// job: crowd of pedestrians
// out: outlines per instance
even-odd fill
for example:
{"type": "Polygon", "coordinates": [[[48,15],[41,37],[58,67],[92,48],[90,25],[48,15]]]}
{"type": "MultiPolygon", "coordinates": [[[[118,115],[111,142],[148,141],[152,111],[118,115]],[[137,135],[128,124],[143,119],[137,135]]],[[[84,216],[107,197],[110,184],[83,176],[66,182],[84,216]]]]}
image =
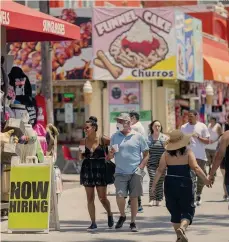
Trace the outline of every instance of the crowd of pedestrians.
{"type": "Polygon", "coordinates": [[[171,221],[177,236],[177,242],[184,242],[188,241],[186,234],[187,227],[192,224],[195,212],[195,206],[201,206],[204,186],[211,187],[214,183],[216,172],[219,166],[224,177],[224,200],[229,202],[229,131],[226,131],[229,120],[229,116],[225,128],[225,132],[212,116],[208,128],[205,124],[198,121],[198,112],[191,110],[188,116],[188,122],[182,126],[180,130],[174,130],[165,134],[160,121],[156,120],[150,123],[148,136],[146,131],[141,123],[139,114],[135,112],[127,113],[122,113],[116,118],[117,124],[116,123],[117,131],[109,138],[104,136],[100,137],[97,134],[98,126],[96,117],[91,117],[86,121],[84,129],[86,138],[81,141],[81,153],[83,161],[80,177],[81,183],[85,188],[87,196],[88,210],[91,220],[91,224],[87,230],[93,231],[97,228],[95,212],[95,189],[97,190],[98,196],[107,213],[108,219],[108,227],[112,228],[114,225],[114,221],[109,200],[107,198],[107,185],[114,183],[116,190],[116,199],[118,208],[120,213],[120,217],[115,225],[115,229],[121,229],[126,220],[126,213],[129,209],[131,214],[130,225],[131,232],[137,232],[136,217],[139,212],[143,212],[141,201],[141,196],[143,196],[143,179],[147,170],[150,178],[149,185],[149,206],[160,206],[164,196],[165,196],[166,207],[171,215],[171,221]],[[116,169],[112,172],[111,162],[116,169]],[[208,164],[209,170],[206,169],[208,164]]]}

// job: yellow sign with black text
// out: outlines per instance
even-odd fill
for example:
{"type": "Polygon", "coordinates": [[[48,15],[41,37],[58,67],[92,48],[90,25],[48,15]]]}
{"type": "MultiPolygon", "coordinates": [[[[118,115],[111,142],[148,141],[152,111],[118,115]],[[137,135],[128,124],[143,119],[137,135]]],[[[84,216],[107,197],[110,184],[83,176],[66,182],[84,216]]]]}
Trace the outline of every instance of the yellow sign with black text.
{"type": "Polygon", "coordinates": [[[51,166],[48,164],[40,164],[32,165],[19,165],[11,167],[10,182],[9,206],[8,229],[12,231],[40,231],[49,229],[50,196],[51,186],[51,166]]]}

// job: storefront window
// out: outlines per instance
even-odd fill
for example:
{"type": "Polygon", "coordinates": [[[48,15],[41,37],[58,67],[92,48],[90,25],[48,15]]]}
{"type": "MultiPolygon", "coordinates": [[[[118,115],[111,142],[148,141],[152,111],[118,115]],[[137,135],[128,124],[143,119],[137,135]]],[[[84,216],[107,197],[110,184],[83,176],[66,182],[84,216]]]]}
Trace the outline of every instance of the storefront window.
{"type": "Polygon", "coordinates": [[[14,1],[25,6],[35,9],[39,10],[39,1],[36,1],[27,0],[23,1],[14,1]]]}
{"type": "Polygon", "coordinates": [[[211,5],[215,5],[219,2],[220,2],[225,5],[228,4],[228,1],[220,1],[206,0],[199,0],[199,2],[198,0],[199,4],[206,4],[211,5]]]}
{"type": "Polygon", "coordinates": [[[82,6],[85,7],[93,7],[94,5],[94,0],[83,0],[82,2],[82,6]]]}
{"type": "Polygon", "coordinates": [[[68,86],[53,86],[53,95],[54,115],[55,125],[58,129],[60,133],[58,139],[59,143],[65,144],[72,143],[70,144],[78,143],[82,139],[83,135],[83,127],[85,120],[85,116],[83,96],[83,86],[72,86],[66,85],[68,86]]]}

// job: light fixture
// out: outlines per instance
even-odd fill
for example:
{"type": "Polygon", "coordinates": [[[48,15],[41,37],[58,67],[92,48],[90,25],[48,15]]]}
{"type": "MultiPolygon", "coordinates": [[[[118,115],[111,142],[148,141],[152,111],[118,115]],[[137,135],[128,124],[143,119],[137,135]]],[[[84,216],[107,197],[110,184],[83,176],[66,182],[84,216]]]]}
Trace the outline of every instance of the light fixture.
{"type": "Polygon", "coordinates": [[[92,96],[93,90],[91,83],[88,79],[84,84],[83,89],[84,98],[84,102],[86,105],[90,104],[92,100],[92,96]]]}
{"type": "Polygon", "coordinates": [[[214,92],[213,88],[211,84],[208,84],[206,88],[206,104],[208,105],[212,105],[213,101],[214,92]]]}

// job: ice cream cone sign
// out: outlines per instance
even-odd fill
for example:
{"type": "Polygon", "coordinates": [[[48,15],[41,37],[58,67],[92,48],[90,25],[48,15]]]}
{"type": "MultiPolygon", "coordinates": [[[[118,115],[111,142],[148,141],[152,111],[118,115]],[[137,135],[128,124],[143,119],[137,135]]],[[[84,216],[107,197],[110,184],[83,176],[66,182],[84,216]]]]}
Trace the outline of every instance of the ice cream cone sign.
{"type": "Polygon", "coordinates": [[[206,88],[206,104],[210,106],[211,104],[212,106],[213,100],[214,92],[213,88],[209,83],[206,88]]]}
{"type": "Polygon", "coordinates": [[[93,89],[91,84],[90,81],[86,81],[83,87],[84,99],[84,103],[87,105],[91,103],[92,99],[92,97],[93,89]]]}

